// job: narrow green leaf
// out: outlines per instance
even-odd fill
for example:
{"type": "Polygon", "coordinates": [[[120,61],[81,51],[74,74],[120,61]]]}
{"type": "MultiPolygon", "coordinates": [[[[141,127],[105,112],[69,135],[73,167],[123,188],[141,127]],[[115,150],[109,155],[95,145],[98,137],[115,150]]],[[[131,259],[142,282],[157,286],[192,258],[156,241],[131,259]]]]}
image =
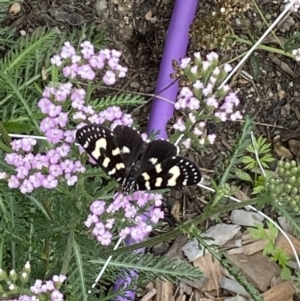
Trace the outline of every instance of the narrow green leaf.
{"type": "Polygon", "coordinates": [[[7,146],[10,146],[11,140],[11,139],[7,131],[7,130],[2,122],[0,122],[0,133],[2,138],[4,142],[7,146]]]}

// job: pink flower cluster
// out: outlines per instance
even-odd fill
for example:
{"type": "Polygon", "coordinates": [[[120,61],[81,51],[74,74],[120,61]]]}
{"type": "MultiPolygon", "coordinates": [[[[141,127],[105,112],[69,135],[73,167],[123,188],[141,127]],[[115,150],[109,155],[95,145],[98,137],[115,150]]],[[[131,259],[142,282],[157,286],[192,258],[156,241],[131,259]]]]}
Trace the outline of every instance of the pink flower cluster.
{"type": "Polygon", "coordinates": [[[144,213],[146,210],[146,206],[150,204],[150,202],[154,202],[154,206],[150,208],[147,214],[153,224],[159,223],[157,222],[164,217],[164,212],[159,208],[162,203],[162,195],[139,191],[135,191],[132,195],[125,195],[121,193],[115,193],[114,200],[108,207],[105,201],[99,200],[94,201],[90,206],[90,213],[85,223],[86,227],[91,228],[91,232],[101,244],[106,246],[110,244],[112,240],[113,234],[117,229],[121,238],[124,239],[130,237],[137,242],[141,241],[152,231],[152,227],[149,223],[144,215],[139,210],[143,208],[144,213]],[[117,217],[119,214],[122,219],[121,221],[117,217]]]}
{"type": "Polygon", "coordinates": [[[36,140],[29,138],[24,138],[19,140],[15,140],[11,142],[12,149],[16,152],[6,154],[5,159],[6,163],[15,167],[16,174],[9,176],[7,179],[9,188],[18,188],[23,194],[30,193],[35,189],[41,187],[48,189],[55,188],[61,180],[65,180],[68,186],[73,186],[78,180],[77,174],[85,171],[85,170],[80,161],[75,161],[65,158],[68,156],[70,149],[70,145],[65,143],[42,154],[39,153],[35,155],[31,152],[33,147],[36,143],[36,140]]]}
{"type": "Polygon", "coordinates": [[[97,71],[105,69],[105,72],[102,78],[103,82],[107,85],[113,85],[116,81],[117,78],[125,77],[127,72],[127,67],[123,67],[118,63],[122,52],[116,50],[104,49],[96,52],[93,45],[88,41],[84,41],[81,45],[81,50],[80,54],[76,54],[76,50],[69,42],[65,42],[60,54],[56,55],[51,58],[50,63],[59,67],[63,67],[63,73],[65,77],[72,79],[78,76],[80,78],[86,80],[91,80],[95,79],[97,71]]]}
{"type": "Polygon", "coordinates": [[[194,61],[190,58],[183,58],[180,63],[181,72],[187,78],[187,82],[192,83],[188,86],[184,86],[180,91],[176,102],[174,106],[177,110],[183,109],[189,111],[188,118],[178,118],[173,127],[177,130],[183,132],[187,131],[192,131],[192,135],[181,143],[188,149],[191,145],[192,139],[197,139],[200,145],[204,145],[206,143],[213,144],[216,138],[215,134],[206,135],[206,123],[202,121],[212,117],[217,121],[225,122],[229,120],[234,121],[243,118],[240,112],[237,108],[240,102],[236,94],[230,91],[229,85],[219,89],[218,87],[232,69],[229,64],[225,64],[222,68],[218,66],[218,55],[213,51],[206,56],[206,60],[202,60],[199,52],[194,54],[194,61]]]}
{"type": "Polygon", "coordinates": [[[43,295],[43,300],[45,295],[49,295],[50,299],[46,299],[48,300],[55,301],[63,301],[64,299],[63,295],[59,290],[59,288],[64,281],[66,280],[66,276],[62,275],[57,276],[56,274],[55,276],[53,276],[52,280],[46,281],[40,280],[36,280],[34,285],[30,287],[31,292],[35,295],[31,296],[25,295],[22,295],[17,299],[12,300],[15,301],[36,301],[40,300],[39,297],[40,294],[43,295]]]}
{"type": "Polygon", "coordinates": [[[65,84],[60,84],[58,88],[50,87],[46,87],[42,95],[43,97],[39,100],[38,105],[43,114],[48,115],[40,122],[40,129],[45,135],[50,143],[57,143],[61,141],[64,141],[68,143],[74,143],[75,139],[74,134],[75,130],[66,130],[65,128],[69,121],[69,116],[77,124],[82,123],[77,127],[80,127],[88,123],[103,124],[106,120],[112,122],[112,126],[115,126],[119,124],[131,125],[133,121],[131,115],[123,113],[120,108],[116,106],[110,107],[98,113],[97,113],[91,105],[86,105],[86,91],[81,88],[75,88],[70,82],[65,84]],[[71,102],[71,113],[63,112],[68,110],[71,102]]]}

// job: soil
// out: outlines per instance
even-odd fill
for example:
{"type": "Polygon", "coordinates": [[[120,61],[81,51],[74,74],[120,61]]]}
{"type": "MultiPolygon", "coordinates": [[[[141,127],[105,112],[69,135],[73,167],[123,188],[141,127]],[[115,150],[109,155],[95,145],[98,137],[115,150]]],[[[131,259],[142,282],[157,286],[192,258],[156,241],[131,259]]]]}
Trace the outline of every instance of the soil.
{"type": "MultiPolygon", "coordinates": [[[[119,88],[124,92],[153,94],[163,50],[165,37],[172,11],[174,0],[114,0],[110,1],[100,0],[83,1],[79,0],[53,0],[23,0],[20,13],[6,17],[5,24],[29,33],[38,27],[57,27],[61,30],[71,30],[79,27],[86,23],[96,22],[98,30],[105,27],[109,46],[122,51],[124,60],[129,69],[128,77],[119,83],[119,88]]],[[[288,151],[293,159],[299,161],[300,151],[300,123],[299,66],[296,61],[274,53],[258,50],[245,64],[230,84],[233,89],[238,90],[241,101],[241,112],[252,117],[257,124],[256,134],[262,134],[273,144],[275,137],[279,148],[274,147],[274,155],[285,156],[278,149],[283,149],[288,151]]],[[[241,128],[240,124],[227,122],[219,125],[214,129],[218,135],[218,141],[215,147],[198,158],[199,164],[207,174],[212,175],[219,164],[224,160],[226,152],[231,149],[236,137],[241,128]]],[[[284,7],[283,1],[262,1],[256,1],[269,24],[277,17],[284,7]]],[[[297,14],[291,14],[277,27],[276,34],[284,40],[295,30],[299,29],[299,22],[297,14]]],[[[266,29],[253,7],[244,14],[247,24],[256,24],[252,28],[255,33],[255,37],[260,37],[266,29]]],[[[214,50],[222,56],[222,63],[251,48],[245,44],[234,44],[229,50],[214,50]]],[[[194,205],[188,205],[184,219],[190,218],[199,213],[204,206],[204,202],[198,200],[194,205]]],[[[138,111],[133,111],[142,126],[146,126],[150,106],[150,102],[138,111]]],[[[205,13],[209,13],[211,9],[219,1],[209,0],[199,5],[199,19],[205,13]]],[[[238,17],[233,17],[232,26],[238,36],[246,36],[247,32],[244,26],[240,24],[238,17]]],[[[276,40],[271,35],[268,39],[270,45],[278,47],[276,40]]],[[[197,43],[192,40],[190,51],[199,50],[197,43]]],[[[189,192],[190,199],[195,199],[193,193],[189,192]]],[[[183,196],[177,193],[175,198],[179,199],[183,196]]],[[[108,89],[107,94],[115,93],[108,89]]],[[[206,48],[203,53],[209,52],[206,48]]]]}

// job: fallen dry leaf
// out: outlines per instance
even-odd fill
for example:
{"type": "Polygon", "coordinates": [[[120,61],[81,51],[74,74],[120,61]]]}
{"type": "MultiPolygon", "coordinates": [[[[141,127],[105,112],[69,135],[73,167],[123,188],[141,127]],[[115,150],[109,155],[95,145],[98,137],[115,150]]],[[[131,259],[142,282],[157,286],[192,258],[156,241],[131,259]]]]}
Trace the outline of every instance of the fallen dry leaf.
{"type": "Polygon", "coordinates": [[[8,13],[10,14],[8,15],[15,15],[19,13],[21,9],[21,4],[18,2],[16,2],[12,4],[10,8],[8,13]]]}

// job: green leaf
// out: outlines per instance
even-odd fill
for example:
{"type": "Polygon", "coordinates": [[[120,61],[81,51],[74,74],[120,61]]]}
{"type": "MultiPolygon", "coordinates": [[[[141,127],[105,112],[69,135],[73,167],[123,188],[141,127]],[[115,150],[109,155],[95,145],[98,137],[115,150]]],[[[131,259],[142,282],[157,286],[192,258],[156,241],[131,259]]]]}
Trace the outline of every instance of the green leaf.
{"type": "Polygon", "coordinates": [[[0,140],[0,150],[1,148],[4,152],[9,153],[13,152],[11,148],[2,142],[0,140]]]}
{"type": "Polygon", "coordinates": [[[9,148],[11,141],[11,139],[9,135],[8,136],[8,131],[4,124],[1,121],[0,124],[0,133],[3,140],[7,147],[8,146],[9,148]]]}
{"type": "Polygon", "coordinates": [[[14,120],[3,122],[3,124],[8,133],[14,134],[27,133],[31,131],[32,130],[32,126],[28,122],[28,120],[23,119],[25,120],[14,120]]]}
{"type": "Polygon", "coordinates": [[[287,280],[291,279],[291,272],[290,268],[289,268],[285,266],[285,267],[282,268],[281,271],[280,275],[282,279],[287,280]]]}
{"type": "Polygon", "coordinates": [[[247,173],[239,169],[238,168],[235,172],[236,177],[244,181],[247,181],[251,183],[253,182],[251,176],[247,173]]]}
{"type": "Polygon", "coordinates": [[[255,186],[252,191],[253,196],[254,195],[259,194],[266,189],[265,188],[265,187],[261,185],[257,186],[255,186]]]}

